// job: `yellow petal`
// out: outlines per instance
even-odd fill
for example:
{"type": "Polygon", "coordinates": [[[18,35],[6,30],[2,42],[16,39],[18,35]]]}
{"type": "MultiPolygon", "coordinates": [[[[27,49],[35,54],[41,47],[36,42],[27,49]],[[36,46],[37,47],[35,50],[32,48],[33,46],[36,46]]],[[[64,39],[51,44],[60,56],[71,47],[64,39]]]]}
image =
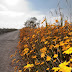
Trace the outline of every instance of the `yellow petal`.
{"type": "Polygon", "coordinates": [[[44,57],[45,57],[45,53],[41,53],[41,58],[44,57]]]}
{"type": "Polygon", "coordinates": [[[20,70],[17,72],[22,72],[22,70],[20,70]]]}
{"type": "Polygon", "coordinates": [[[56,54],[54,54],[54,58],[57,58],[59,56],[56,54]]]}
{"type": "Polygon", "coordinates": [[[48,70],[49,70],[49,68],[45,69],[48,70]]]}
{"type": "Polygon", "coordinates": [[[50,61],[51,59],[51,57],[49,56],[47,56],[46,61],[50,61]]]}

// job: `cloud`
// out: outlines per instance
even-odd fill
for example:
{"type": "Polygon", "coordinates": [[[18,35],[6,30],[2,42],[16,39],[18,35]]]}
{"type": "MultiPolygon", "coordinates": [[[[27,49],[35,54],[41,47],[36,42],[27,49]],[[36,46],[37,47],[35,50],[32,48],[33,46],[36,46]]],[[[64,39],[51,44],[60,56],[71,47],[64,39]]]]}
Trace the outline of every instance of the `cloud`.
{"type": "Polygon", "coordinates": [[[3,14],[3,16],[16,17],[24,15],[24,13],[23,12],[19,12],[13,11],[8,10],[8,8],[2,4],[0,4],[0,16],[2,16],[3,14]]]}
{"type": "Polygon", "coordinates": [[[8,8],[6,7],[2,4],[0,4],[0,9],[2,9],[4,11],[8,11],[8,8]]]}
{"type": "Polygon", "coordinates": [[[10,6],[14,6],[18,4],[19,0],[4,0],[5,4],[9,5],[10,6]]]}
{"type": "MultiPolygon", "coordinates": [[[[30,9],[30,6],[29,5],[31,4],[27,0],[22,0],[22,2],[20,4],[23,3],[24,7],[22,8],[24,11],[21,11],[19,12],[19,11],[10,10],[12,8],[8,6],[6,7],[5,5],[2,4],[0,4],[0,8],[1,10],[0,10],[0,16],[4,15],[3,16],[13,17],[14,18],[23,16],[27,18],[29,18],[34,16],[34,17],[40,18],[44,16],[43,14],[42,15],[40,11],[35,11],[35,10],[30,9]],[[8,8],[10,8],[9,10],[8,8]],[[8,7],[8,8],[7,8],[8,7]]],[[[20,9],[21,7],[20,7],[21,5],[17,6],[17,9],[20,9]]]]}
{"type": "Polygon", "coordinates": [[[24,13],[23,12],[19,12],[11,11],[0,11],[0,15],[2,15],[12,17],[16,17],[24,15],[24,13]]]}
{"type": "MultiPolygon", "coordinates": [[[[10,27],[10,28],[14,27],[19,28],[23,28],[21,27],[25,25],[23,25],[26,20],[31,17],[36,17],[37,19],[42,21],[43,19],[43,17],[48,16],[49,16],[49,11],[45,14],[40,11],[35,10],[31,9],[31,7],[30,3],[26,0],[20,0],[20,4],[17,6],[15,10],[11,9],[13,7],[7,6],[6,8],[5,4],[3,5],[4,4],[0,4],[0,8],[3,10],[0,10],[0,24],[3,24],[1,25],[0,26],[1,27],[2,26],[3,28],[3,26],[6,27],[10,27]],[[21,11],[18,11],[19,10],[21,11]]],[[[54,20],[51,20],[54,19],[52,16],[52,19],[50,17],[47,17],[47,21],[50,22],[50,21],[54,22],[54,20]]],[[[54,9],[51,9],[52,12],[54,12],[54,9]]],[[[56,18],[56,17],[55,16],[55,18],[56,18]]],[[[44,23],[44,25],[45,25],[45,24],[44,23]]]]}
{"type": "Polygon", "coordinates": [[[37,17],[39,19],[45,16],[46,15],[39,13],[41,12],[35,11],[26,12],[22,12],[10,11],[0,11],[0,16],[6,16],[14,18],[23,16],[27,18],[33,17],[37,17]]]}

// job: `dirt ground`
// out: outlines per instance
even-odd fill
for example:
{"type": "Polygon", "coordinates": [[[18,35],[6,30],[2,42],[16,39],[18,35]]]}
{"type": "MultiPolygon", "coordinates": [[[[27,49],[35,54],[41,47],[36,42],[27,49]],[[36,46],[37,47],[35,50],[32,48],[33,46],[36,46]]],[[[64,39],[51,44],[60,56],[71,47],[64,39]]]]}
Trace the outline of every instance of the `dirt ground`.
{"type": "Polygon", "coordinates": [[[15,31],[3,34],[4,35],[0,35],[0,72],[14,72],[14,70],[12,66],[11,65],[11,60],[10,55],[14,54],[16,49],[17,49],[17,47],[19,39],[19,30],[15,31]]]}

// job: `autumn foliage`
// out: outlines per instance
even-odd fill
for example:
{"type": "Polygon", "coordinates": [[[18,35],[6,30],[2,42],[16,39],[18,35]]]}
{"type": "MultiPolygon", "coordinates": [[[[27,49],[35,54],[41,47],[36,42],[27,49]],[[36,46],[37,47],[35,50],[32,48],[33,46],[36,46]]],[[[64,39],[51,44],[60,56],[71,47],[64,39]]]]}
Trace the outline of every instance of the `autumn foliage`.
{"type": "MultiPolygon", "coordinates": [[[[58,72],[56,71],[61,72],[71,72],[72,68],[72,28],[71,24],[70,24],[66,21],[64,26],[63,26],[47,25],[47,27],[43,27],[35,29],[27,28],[22,28],[20,31],[20,41],[18,43],[18,47],[19,53],[21,57],[22,58],[18,61],[21,63],[17,69],[19,69],[19,72],[58,72]]],[[[58,20],[55,21],[58,22],[58,20]]]]}

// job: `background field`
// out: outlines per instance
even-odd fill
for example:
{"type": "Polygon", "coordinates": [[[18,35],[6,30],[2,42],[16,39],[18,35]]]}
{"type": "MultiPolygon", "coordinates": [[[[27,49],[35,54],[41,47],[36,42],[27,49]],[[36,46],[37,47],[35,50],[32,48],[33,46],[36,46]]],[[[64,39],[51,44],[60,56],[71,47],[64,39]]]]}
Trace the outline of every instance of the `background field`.
{"type": "Polygon", "coordinates": [[[18,30],[16,29],[0,29],[0,35],[6,33],[18,30]]]}

